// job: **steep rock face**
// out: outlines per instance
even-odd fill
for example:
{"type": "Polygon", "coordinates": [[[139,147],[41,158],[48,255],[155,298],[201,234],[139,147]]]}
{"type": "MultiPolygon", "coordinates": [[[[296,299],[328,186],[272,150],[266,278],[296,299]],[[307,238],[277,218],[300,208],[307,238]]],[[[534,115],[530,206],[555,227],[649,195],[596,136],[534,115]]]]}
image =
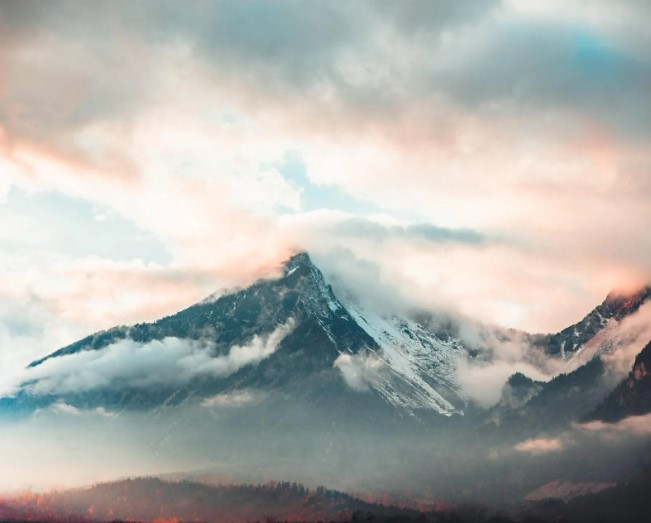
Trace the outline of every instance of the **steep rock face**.
{"type": "Polygon", "coordinates": [[[153,408],[207,400],[221,394],[280,391],[287,397],[300,397],[303,401],[327,408],[350,409],[377,404],[408,414],[423,410],[446,415],[462,411],[464,400],[455,381],[453,361],[463,348],[457,339],[441,340],[424,325],[409,319],[385,318],[344,305],[335,295],[307,253],[299,253],[286,262],[279,278],[258,281],[248,288],[213,299],[207,299],[180,312],[154,322],[115,328],[91,335],[30,364],[28,371],[35,378],[27,379],[13,404],[43,406],[58,401],[86,408],[153,408]],[[106,375],[103,368],[98,369],[103,384],[78,390],[67,388],[68,383],[87,380],[94,367],[82,368],[78,362],[72,371],[65,371],[69,363],[83,361],[96,366],[97,360],[116,350],[127,352],[134,361],[125,374],[106,375]],[[63,380],[49,376],[50,369],[68,373],[63,380]],[[180,355],[173,361],[159,362],[166,352],[180,355]],[[161,365],[172,365],[178,372],[172,374],[161,365]],[[136,380],[132,375],[137,366],[143,367],[136,380]]]}
{"type": "Polygon", "coordinates": [[[610,324],[619,322],[638,311],[641,306],[651,298],[651,286],[646,286],[638,291],[628,295],[609,294],[604,301],[579,322],[555,334],[531,336],[531,340],[534,345],[543,349],[550,355],[566,358],[582,350],[584,346],[610,324]]]}
{"type": "Polygon", "coordinates": [[[636,358],[631,372],[597,408],[587,419],[594,420],[600,420],[610,422],[615,422],[629,416],[646,414],[651,411],[651,341],[636,358]]]}

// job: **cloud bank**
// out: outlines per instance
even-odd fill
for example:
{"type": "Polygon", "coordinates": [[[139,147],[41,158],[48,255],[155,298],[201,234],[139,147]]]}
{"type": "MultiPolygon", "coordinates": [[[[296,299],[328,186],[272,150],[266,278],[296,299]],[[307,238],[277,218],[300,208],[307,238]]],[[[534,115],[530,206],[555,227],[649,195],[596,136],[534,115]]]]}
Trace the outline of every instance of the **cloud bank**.
{"type": "MultiPolygon", "coordinates": [[[[139,343],[127,338],[99,350],[91,350],[49,359],[37,366],[27,369],[23,377],[25,390],[32,394],[68,394],[108,388],[117,383],[124,386],[141,388],[159,385],[181,385],[201,376],[226,377],[249,365],[255,365],[275,352],[283,339],[294,327],[291,319],[267,335],[255,335],[247,345],[233,345],[225,355],[214,355],[215,348],[210,342],[170,337],[145,343],[139,343]]],[[[67,411],[62,405],[62,411],[67,411]]]]}
{"type": "Polygon", "coordinates": [[[369,353],[359,353],[357,354],[342,354],[338,356],[333,365],[333,367],[339,370],[343,379],[347,386],[356,391],[361,392],[367,392],[376,380],[377,381],[384,363],[374,355],[369,353]]]}

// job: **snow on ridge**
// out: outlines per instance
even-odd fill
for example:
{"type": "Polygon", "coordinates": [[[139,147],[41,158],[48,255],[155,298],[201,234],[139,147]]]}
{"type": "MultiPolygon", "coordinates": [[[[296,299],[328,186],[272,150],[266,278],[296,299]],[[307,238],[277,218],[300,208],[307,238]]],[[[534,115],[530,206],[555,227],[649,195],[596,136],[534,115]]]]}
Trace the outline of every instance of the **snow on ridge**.
{"type": "Polygon", "coordinates": [[[450,395],[464,401],[456,382],[454,361],[461,348],[459,343],[442,341],[412,320],[388,319],[372,313],[362,312],[355,307],[347,307],[348,311],[353,318],[377,343],[382,348],[376,355],[391,372],[383,374],[384,379],[374,381],[373,386],[388,402],[396,406],[411,409],[429,409],[448,416],[463,411],[455,406],[435,389],[434,385],[447,389],[450,395]]]}

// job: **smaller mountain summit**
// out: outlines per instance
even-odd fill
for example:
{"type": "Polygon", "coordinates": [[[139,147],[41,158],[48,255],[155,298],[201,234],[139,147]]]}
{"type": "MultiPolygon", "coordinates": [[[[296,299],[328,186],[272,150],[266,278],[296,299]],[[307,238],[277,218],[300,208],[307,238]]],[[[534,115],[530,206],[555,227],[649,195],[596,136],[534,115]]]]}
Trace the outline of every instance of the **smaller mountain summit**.
{"type": "Polygon", "coordinates": [[[294,272],[298,269],[311,270],[316,268],[308,252],[304,251],[300,251],[292,256],[284,262],[283,267],[283,275],[286,276],[294,272]]]}
{"type": "Polygon", "coordinates": [[[594,309],[579,322],[564,329],[557,334],[532,336],[534,345],[541,347],[550,355],[566,358],[578,352],[603,329],[608,326],[609,322],[619,322],[637,312],[641,306],[651,299],[651,284],[629,294],[624,294],[611,292],[601,304],[594,309]]]}
{"type": "Polygon", "coordinates": [[[610,293],[604,301],[579,322],[556,334],[543,336],[530,336],[532,345],[541,348],[549,355],[563,359],[566,370],[547,382],[536,382],[519,373],[513,374],[504,387],[500,401],[491,411],[491,422],[504,426],[511,431],[528,427],[561,426],[571,421],[599,419],[606,421],[616,421],[630,415],[641,414],[651,411],[651,387],[648,376],[650,347],[642,350],[630,375],[615,389],[621,378],[621,371],[607,363],[619,349],[631,347],[631,342],[643,347],[646,340],[631,338],[626,320],[636,314],[651,298],[651,287],[647,286],[629,294],[610,293]]]}
{"type": "Polygon", "coordinates": [[[651,299],[651,285],[647,285],[634,292],[626,294],[612,292],[607,296],[605,300],[597,309],[601,311],[602,315],[621,321],[624,318],[638,311],[641,306],[651,299]]]}

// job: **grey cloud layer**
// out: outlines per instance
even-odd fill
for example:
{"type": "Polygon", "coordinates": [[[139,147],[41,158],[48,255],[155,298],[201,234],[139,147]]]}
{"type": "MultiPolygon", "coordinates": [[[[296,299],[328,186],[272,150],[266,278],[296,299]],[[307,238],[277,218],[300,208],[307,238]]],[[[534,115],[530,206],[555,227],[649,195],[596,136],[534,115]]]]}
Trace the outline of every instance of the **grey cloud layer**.
{"type": "Polygon", "coordinates": [[[620,48],[606,36],[591,28],[568,24],[520,23],[496,25],[478,35],[463,47],[457,58],[441,67],[434,66],[432,73],[432,86],[436,86],[463,105],[470,107],[482,106],[492,111],[500,107],[510,107],[514,110],[565,110],[587,115],[620,132],[648,137],[650,114],[647,102],[651,77],[651,56],[643,51],[634,54],[627,50],[620,48]]]}
{"type": "MultiPolygon", "coordinates": [[[[639,114],[640,103],[648,94],[647,84],[651,74],[651,57],[643,49],[633,52],[589,24],[543,22],[510,15],[498,2],[304,2],[293,0],[271,3],[260,1],[244,2],[230,1],[172,2],[118,2],[95,4],[79,2],[4,2],[0,4],[2,39],[12,45],[2,53],[7,82],[2,102],[2,123],[25,132],[47,132],[61,126],[75,127],[100,119],[126,118],[151,95],[157,75],[151,65],[165,57],[164,45],[186,44],[204,62],[212,65],[218,83],[236,82],[274,99],[293,104],[315,103],[319,106],[374,118],[387,113],[394,116],[415,103],[423,109],[438,95],[465,106],[508,101],[502,108],[517,111],[520,104],[552,108],[579,108],[610,124],[649,133],[647,113],[639,114]],[[81,103],[73,108],[64,102],[71,89],[81,103]]],[[[645,7],[630,3],[627,8],[645,11],[645,7]]]]}
{"type": "Polygon", "coordinates": [[[468,229],[452,229],[440,227],[424,223],[405,226],[387,226],[362,218],[351,218],[334,226],[335,232],[344,235],[349,235],[377,241],[394,238],[419,239],[435,243],[448,243],[482,244],[486,240],[486,236],[480,232],[468,229]]]}

